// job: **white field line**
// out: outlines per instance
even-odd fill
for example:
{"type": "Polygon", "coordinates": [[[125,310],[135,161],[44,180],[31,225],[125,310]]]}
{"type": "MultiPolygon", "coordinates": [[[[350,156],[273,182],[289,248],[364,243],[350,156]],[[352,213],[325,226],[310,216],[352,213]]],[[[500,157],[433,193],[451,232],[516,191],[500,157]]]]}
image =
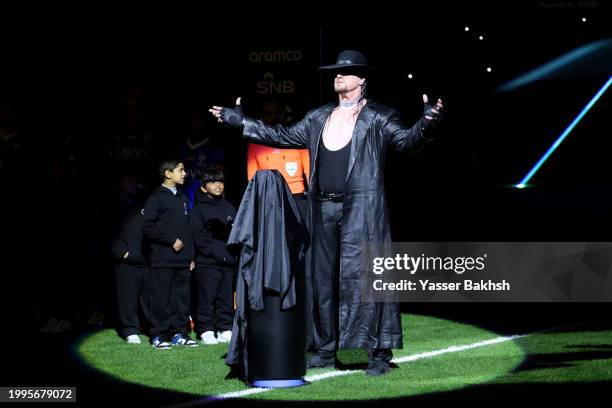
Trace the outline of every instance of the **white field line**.
{"type": "MultiPolygon", "coordinates": [[[[395,358],[391,362],[398,364],[434,357],[445,354],[458,352],[511,341],[527,335],[513,335],[511,336],[505,336],[463,345],[456,345],[443,349],[426,352],[395,358]]],[[[184,407],[195,406],[220,400],[244,397],[250,395],[275,390],[271,388],[252,388],[244,390],[226,393],[204,398],[173,406],[176,407],[184,407]]],[[[309,382],[314,382],[336,377],[350,375],[358,373],[363,373],[363,370],[336,370],[320,374],[307,376],[304,379],[309,382]]]]}

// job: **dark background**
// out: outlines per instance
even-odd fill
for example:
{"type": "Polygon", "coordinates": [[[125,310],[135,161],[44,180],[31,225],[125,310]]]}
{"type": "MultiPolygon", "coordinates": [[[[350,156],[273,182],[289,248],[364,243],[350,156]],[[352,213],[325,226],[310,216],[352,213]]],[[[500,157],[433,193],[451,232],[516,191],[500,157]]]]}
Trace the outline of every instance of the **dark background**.
{"type": "MultiPolygon", "coordinates": [[[[291,106],[293,119],[299,119],[309,109],[334,99],[331,80],[315,71],[318,66],[333,63],[338,52],[348,48],[360,50],[382,73],[370,83],[371,98],[398,109],[407,125],[417,120],[422,114],[422,92],[443,99],[448,111],[433,143],[417,156],[389,154],[386,181],[394,241],[609,241],[612,219],[612,175],[609,157],[611,129],[609,119],[612,96],[606,93],[533,179],[530,189],[512,189],[607,80],[586,64],[571,77],[539,81],[513,92],[497,93],[495,87],[576,47],[612,36],[611,5],[600,1],[540,2],[518,5],[508,1],[451,6],[410,6],[401,13],[392,5],[327,4],[311,19],[312,8],[281,10],[281,14],[261,12],[245,18],[233,17],[223,5],[199,8],[123,10],[48,7],[25,11],[3,10],[0,80],[0,102],[16,114],[12,123],[22,142],[19,151],[4,150],[2,176],[2,268],[7,334],[27,337],[24,348],[39,339],[38,329],[49,317],[60,315],[74,323],[71,334],[50,341],[50,349],[58,350],[89,327],[87,321],[96,309],[106,314],[105,325],[112,326],[114,311],[113,267],[106,250],[114,221],[109,210],[115,197],[117,164],[109,157],[114,137],[124,131],[121,100],[136,88],[147,132],[151,135],[151,160],[141,165],[143,177],[154,177],[154,159],[173,153],[184,140],[192,112],[204,112],[204,131],[225,148],[228,198],[238,207],[245,185],[245,144],[236,131],[218,125],[205,111],[212,104],[230,105],[241,95],[246,112],[256,116],[259,102],[271,97],[291,106]],[[299,62],[253,63],[253,52],[300,51],[299,62]],[[257,93],[272,86],[263,77],[269,71],[276,85],[291,82],[291,92],[257,93]]],[[[556,305],[519,306],[487,305],[487,313],[474,313],[479,305],[461,305],[458,320],[479,315],[483,326],[505,315],[508,330],[526,322],[547,328],[551,313],[574,319],[610,316],[608,304],[556,305]]],[[[58,360],[47,361],[44,347],[40,352],[38,383],[49,384],[58,360]]],[[[14,370],[20,384],[27,384],[33,370],[14,370]]],[[[444,307],[431,306],[432,312],[444,314],[444,307]]],[[[71,385],[78,377],[66,374],[71,385]]],[[[14,367],[32,367],[23,361],[14,367]]]]}

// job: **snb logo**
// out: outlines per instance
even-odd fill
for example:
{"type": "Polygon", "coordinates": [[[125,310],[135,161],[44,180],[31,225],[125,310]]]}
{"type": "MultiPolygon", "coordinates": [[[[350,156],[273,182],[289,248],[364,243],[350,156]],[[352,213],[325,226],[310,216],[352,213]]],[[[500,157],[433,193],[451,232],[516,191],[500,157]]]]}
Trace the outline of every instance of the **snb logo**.
{"type": "Polygon", "coordinates": [[[294,82],[290,80],[284,80],[282,81],[274,79],[274,75],[270,72],[266,72],[263,77],[263,80],[257,83],[257,94],[292,94],[295,90],[294,82]]]}

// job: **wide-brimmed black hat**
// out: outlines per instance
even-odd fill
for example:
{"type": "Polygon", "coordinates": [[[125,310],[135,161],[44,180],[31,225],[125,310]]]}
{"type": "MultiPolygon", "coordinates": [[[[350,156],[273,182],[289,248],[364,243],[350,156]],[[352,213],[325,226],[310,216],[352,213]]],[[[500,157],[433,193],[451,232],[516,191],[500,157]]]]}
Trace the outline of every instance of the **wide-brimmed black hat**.
{"type": "Polygon", "coordinates": [[[345,50],[340,52],[338,56],[335,64],[331,65],[322,66],[317,69],[321,70],[332,71],[332,70],[349,69],[363,70],[365,72],[379,72],[376,68],[368,64],[366,59],[364,55],[358,51],[352,50],[345,50]]]}

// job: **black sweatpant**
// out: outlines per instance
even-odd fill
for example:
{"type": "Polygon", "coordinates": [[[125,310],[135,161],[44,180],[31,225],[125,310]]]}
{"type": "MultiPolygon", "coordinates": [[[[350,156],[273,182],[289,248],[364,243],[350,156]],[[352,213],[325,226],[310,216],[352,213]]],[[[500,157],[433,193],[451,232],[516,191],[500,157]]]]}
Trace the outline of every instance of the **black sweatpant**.
{"type": "Polygon", "coordinates": [[[198,336],[207,331],[222,331],[231,330],[233,321],[234,310],[233,309],[233,284],[235,268],[223,268],[204,266],[198,266],[195,271],[198,288],[197,314],[196,317],[196,329],[198,336]]]}
{"type": "Polygon", "coordinates": [[[148,267],[140,266],[135,266],[124,263],[119,263],[115,268],[118,307],[119,329],[120,335],[124,337],[140,333],[139,305],[142,313],[147,320],[148,318],[148,293],[147,282],[149,270],[148,267]]]}
{"type": "Polygon", "coordinates": [[[152,267],[150,271],[150,305],[151,337],[160,336],[161,341],[166,341],[170,340],[172,336],[178,333],[188,333],[189,329],[190,279],[190,273],[189,268],[158,268],[152,267]]]}

